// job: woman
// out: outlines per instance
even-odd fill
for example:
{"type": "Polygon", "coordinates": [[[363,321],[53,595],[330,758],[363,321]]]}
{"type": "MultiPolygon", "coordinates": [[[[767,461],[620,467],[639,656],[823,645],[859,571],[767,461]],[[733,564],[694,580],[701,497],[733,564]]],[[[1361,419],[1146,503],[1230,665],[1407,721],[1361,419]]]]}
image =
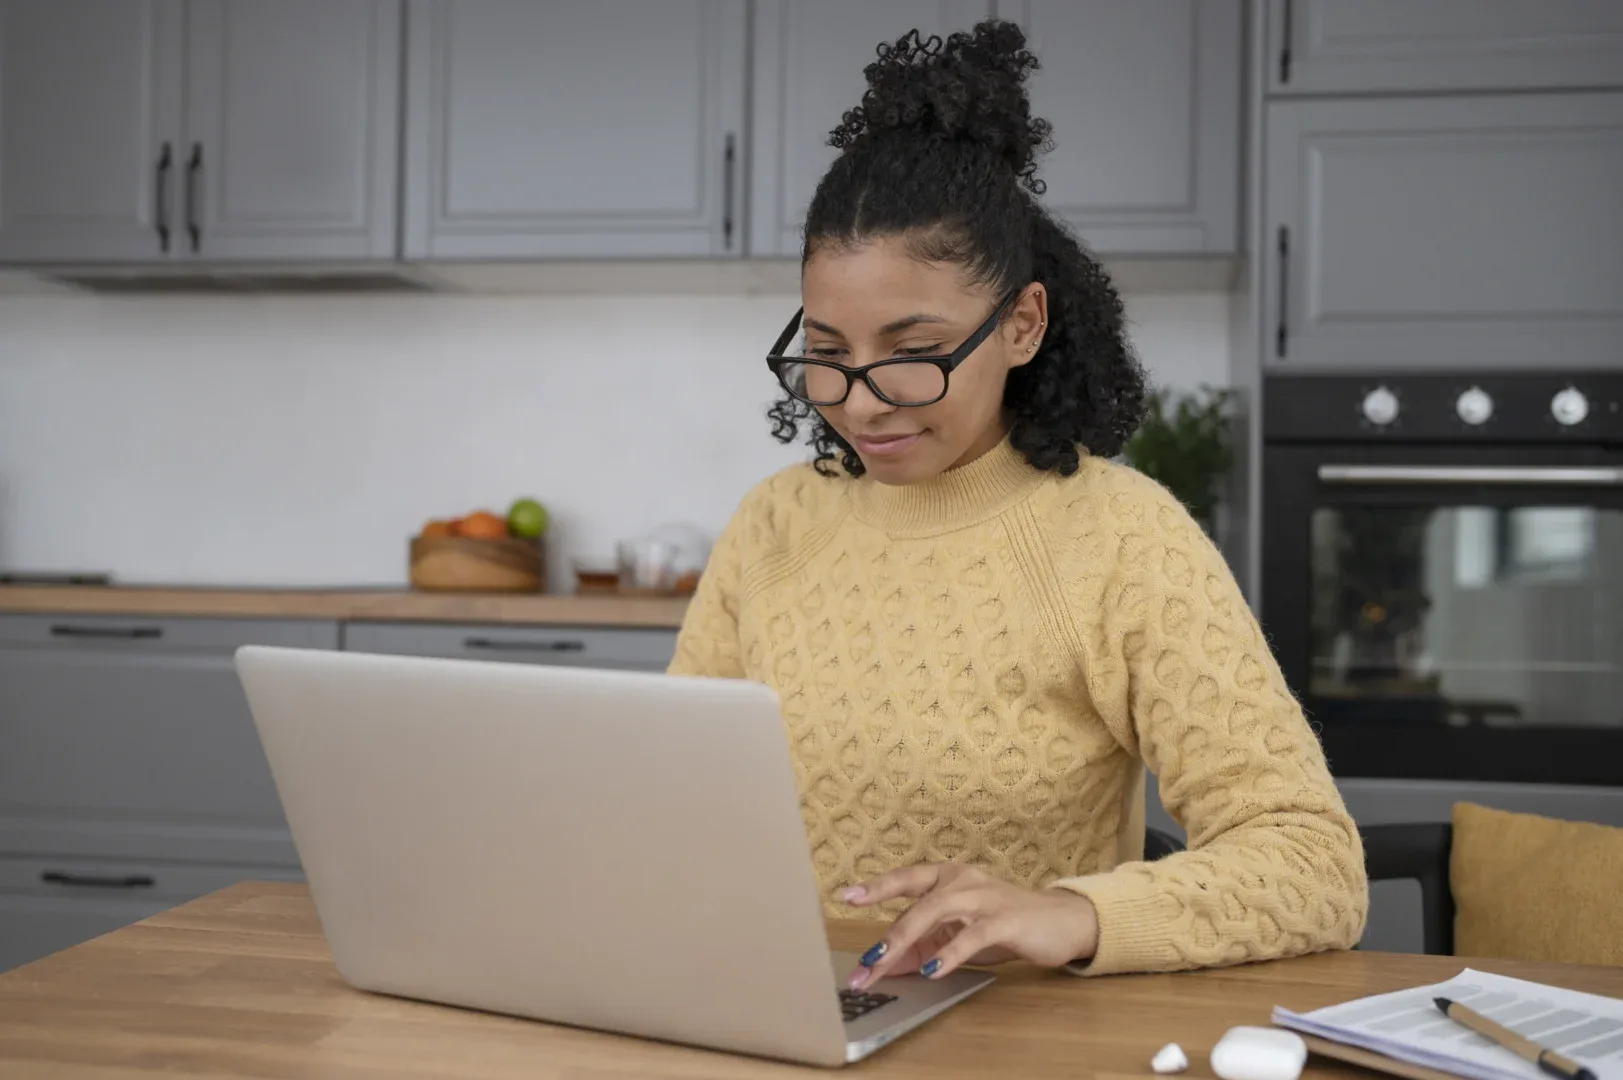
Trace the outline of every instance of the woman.
{"type": "Polygon", "coordinates": [[[1102,270],[1038,203],[1034,159],[1050,128],[1030,115],[1023,81],[1037,65],[1015,25],[990,22],[943,42],[909,33],[867,68],[868,91],[830,139],[842,153],[818,186],[805,223],[803,310],[768,359],[788,394],[770,413],[784,442],[808,425],[817,461],[774,475],[748,495],[719,540],[680,635],[673,673],[758,680],[777,689],[791,739],[808,835],[829,915],[899,916],[867,955],[852,985],[915,970],[938,978],[959,966],[1015,959],[1091,974],[1214,966],[1354,945],[1362,932],[1368,899],[1360,845],[1318,745],[1221,557],[1176,499],[1141,474],[1111,462],[1138,421],[1145,385],[1122,332],[1122,303],[1102,270]],[[1145,766],[1157,774],[1165,807],[1188,829],[1191,849],[1150,864],[1143,860],[1145,766]]]}

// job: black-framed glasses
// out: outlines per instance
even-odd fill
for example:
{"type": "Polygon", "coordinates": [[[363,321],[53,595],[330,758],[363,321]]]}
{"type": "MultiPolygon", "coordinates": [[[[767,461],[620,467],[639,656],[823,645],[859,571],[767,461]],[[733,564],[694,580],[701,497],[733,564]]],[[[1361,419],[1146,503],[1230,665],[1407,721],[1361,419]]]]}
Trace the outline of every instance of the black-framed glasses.
{"type": "Polygon", "coordinates": [[[962,343],[946,355],[896,357],[852,368],[832,361],[784,353],[800,328],[804,309],[797,311],[765,360],[787,393],[812,406],[831,407],[845,402],[855,381],[860,379],[877,398],[896,407],[920,407],[936,403],[946,396],[950,373],[963,363],[992,333],[1002,315],[1023,290],[1014,289],[998,303],[986,320],[962,343]]]}

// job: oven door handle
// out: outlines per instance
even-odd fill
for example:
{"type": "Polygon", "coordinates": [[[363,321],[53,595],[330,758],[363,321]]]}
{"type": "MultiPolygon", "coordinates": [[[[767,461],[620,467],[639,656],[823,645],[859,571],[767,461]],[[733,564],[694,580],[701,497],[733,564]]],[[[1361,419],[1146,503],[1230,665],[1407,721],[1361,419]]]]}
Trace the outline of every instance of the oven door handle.
{"type": "Polygon", "coordinates": [[[1317,474],[1320,482],[1331,484],[1418,484],[1465,485],[1623,486],[1623,467],[1595,466],[1449,466],[1326,464],[1318,466],[1317,474]]]}

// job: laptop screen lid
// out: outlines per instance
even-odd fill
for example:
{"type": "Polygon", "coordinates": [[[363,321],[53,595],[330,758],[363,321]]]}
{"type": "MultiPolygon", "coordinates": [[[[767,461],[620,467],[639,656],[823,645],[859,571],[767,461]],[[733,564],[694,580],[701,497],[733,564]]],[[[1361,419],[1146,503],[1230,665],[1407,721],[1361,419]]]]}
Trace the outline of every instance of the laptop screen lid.
{"type": "Polygon", "coordinates": [[[828,1064],[844,1061],[845,1037],[784,727],[775,693],[760,684],[637,673],[248,646],[237,652],[238,669],[328,941],[343,977],[364,989],[632,1034],[828,1064]]]}

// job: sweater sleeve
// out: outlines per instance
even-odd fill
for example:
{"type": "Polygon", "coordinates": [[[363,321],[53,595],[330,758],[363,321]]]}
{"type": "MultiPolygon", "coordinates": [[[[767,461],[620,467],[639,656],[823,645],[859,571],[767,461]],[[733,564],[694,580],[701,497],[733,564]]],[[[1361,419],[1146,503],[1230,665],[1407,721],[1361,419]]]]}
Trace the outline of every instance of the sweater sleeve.
{"type": "Polygon", "coordinates": [[[1076,613],[1101,613],[1079,629],[1086,685],[1095,707],[1120,743],[1158,775],[1163,805],[1189,833],[1189,851],[1054,883],[1088,897],[1098,913],[1100,936],[1095,957],[1070,969],[1085,975],[1219,966],[1352,947],[1361,936],[1367,915],[1368,891],[1360,839],[1329,773],[1321,746],[1290,691],[1258,625],[1219,552],[1180,504],[1162,488],[1136,473],[1113,467],[1104,484],[1107,494],[1078,542],[1105,571],[1070,576],[1068,606],[1076,613]]]}
{"type": "Polygon", "coordinates": [[[747,508],[741,507],[716,542],[680,629],[673,659],[667,670],[669,674],[723,678],[743,678],[745,674],[742,661],[739,625],[739,599],[741,580],[743,518],[747,508]]]}

